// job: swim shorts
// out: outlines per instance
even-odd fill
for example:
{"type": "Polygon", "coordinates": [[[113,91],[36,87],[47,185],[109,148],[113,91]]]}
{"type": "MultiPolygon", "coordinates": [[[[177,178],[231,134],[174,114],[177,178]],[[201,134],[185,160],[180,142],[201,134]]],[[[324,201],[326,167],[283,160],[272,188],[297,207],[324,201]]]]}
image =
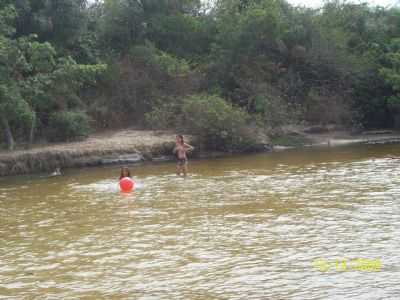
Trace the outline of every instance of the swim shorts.
{"type": "Polygon", "coordinates": [[[185,166],[183,165],[187,164],[187,159],[185,158],[178,158],[178,162],[177,160],[179,166],[185,166]]]}

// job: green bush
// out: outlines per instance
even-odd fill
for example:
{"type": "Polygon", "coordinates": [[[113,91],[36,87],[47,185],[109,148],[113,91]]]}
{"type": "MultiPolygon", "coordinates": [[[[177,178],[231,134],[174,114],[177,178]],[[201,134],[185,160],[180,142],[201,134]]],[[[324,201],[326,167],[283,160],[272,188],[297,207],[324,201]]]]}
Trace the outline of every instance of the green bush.
{"type": "Polygon", "coordinates": [[[166,99],[166,102],[160,104],[155,106],[151,111],[145,114],[145,121],[146,125],[153,129],[170,129],[175,128],[180,126],[179,120],[181,116],[182,112],[182,102],[180,98],[176,99],[166,99]]]}
{"type": "Polygon", "coordinates": [[[49,123],[51,129],[50,138],[51,141],[68,141],[73,140],[79,138],[83,138],[88,136],[91,130],[89,122],[89,118],[85,112],[77,111],[60,111],[52,114],[50,118],[49,123]]]}
{"type": "Polygon", "coordinates": [[[252,137],[247,134],[246,126],[250,116],[246,112],[239,108],[233,106],[218,96],[211,95],[195,95],[183,100],[182,111],[182,117],[183,127],[190,133],[198,136],[208,148],[216,150],[233,151],[242,150],[246,148],[249,144],[253,143],[252,137]]]}
{"type": "Polygon", "coordinates": [[[149,64],[156,66],[161,70],[167,74],[173,76],[182,74],[186,74],[190,71],[190,67],[188,63],[185,59],[181,59],[174,56],[170,54],[157,49],[154,45],[150,43],[146,43],[146,45],[140,46],[136,46],[131,49],[130,53],[133,57],[137,57],[142,59],[149,64]]]}
{"type": "Polygon", "coordinates": [[[210,150],[235,151],[251,151],[257,143],[258,132],[254,126],[248,126],[248,121],[250,121],[250,116],[243,110],[234,106],[220,97],[213,95],[202,95],[194,95],[187,98],[169,98],[153,108],[153,110],[145,115],[146,124],[153,129],[170,129],[174,128],[189,134],[199,137],[201,143],[210,150]]]}
{"type": "Polygon", "coordinates": [[[260,115],[262,121],[266,127],[272,130],[278,129],[285,125],[290,124],[294,124],[298,122],[301,117],[302,110],[300,106],[290,105],[283,99],[281,97],[265,95],[257,95],[255,98],[255,111],[260,115]]]}
{"type": "Polygon", "coordinates": [[[285,134],[281,135],[275,135],[271,137],[271,141],[273,145],[276,145],[290,147],[298,147],[306,145],[311,143],[312,141],[306,137],[301,135],[291,134],[285,134]]]}

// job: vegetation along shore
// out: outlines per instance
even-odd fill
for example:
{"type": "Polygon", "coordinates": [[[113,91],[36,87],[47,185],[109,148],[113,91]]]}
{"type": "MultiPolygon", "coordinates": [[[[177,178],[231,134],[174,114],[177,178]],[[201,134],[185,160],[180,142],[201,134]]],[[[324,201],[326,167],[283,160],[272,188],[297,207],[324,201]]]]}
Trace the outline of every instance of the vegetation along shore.
{"type": "MultiPolygon", "coordinates": [[[[139,164],[145,162],[160,162],[176,160],[171,151],[175,145],[174,140],[175,135],[171,132],[161,132],[145,130],[121,130],[95,134],[84,140],[68,143],[58,143],[38,146],[34,148],[10,152],[6,151],[0,152],[0,176],[4,176],[53,171],[56,168],[73,168],[108,165],[126,165],[139,164]]],[[[296,131],[291,131],[267,143],[262,139],[256,147],[248,148],[247,152],[258,152],[279,151],[301,147],[330,147],[361,143],[387,143],[400,142],[400,133],[389,131],[373,131],[356,134],[352,134],[348,132],[335,130],[312,133],[297,128],[296,131]]],[[[189,136],[188,140],[198,147],[191,157],[200,158],[218,157],[228,154],[224,152],[210,151],[199,143],[195,137],[189,136]]]]}
{"type": "Polygon", "coordinates": [[[396,130],[400,127],[400,10],[395,6],[386,8],[329,0],[319,9],[294,6],[283,0],[222,0],[216,1],[182,0],[101,1],[67,0],[52,1],[40,0],[5,0],[0,2],[0,127],[1,135],[0,174],[5,175],[49,170],[56,165],[67,167],[116,162],[133,162],[141,157],[148,158],[167,154],[175,132],[194,136],[202,151],[236,152],[267,151],[274,145],[290,146],[317,143],[318,138],[326,140],[318,128],[334,128],[340,138],[328,139],[330,145],[350,142],[349,133],[375,129],[396,130]],[[286,130],[290,128],[315,128],[309,132],[302,130],[286,130]],[[142,128],[141,132],[126,128],[142,128]]]}

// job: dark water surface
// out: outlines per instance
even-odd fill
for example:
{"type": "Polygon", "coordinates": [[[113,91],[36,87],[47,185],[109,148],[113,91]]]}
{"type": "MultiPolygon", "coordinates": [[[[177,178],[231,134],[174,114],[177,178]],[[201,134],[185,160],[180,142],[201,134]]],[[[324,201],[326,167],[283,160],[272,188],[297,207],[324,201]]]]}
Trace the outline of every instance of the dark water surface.
{"type": "Polygon", "coordinates": [[[300,150],[269,154],[229,157],[224,159],[191,161],[191,175],[185,180],[174,175],[175,165],[171,163],[132,167],[138,187],[134,193],[124,196],[117,188],[118,167],[68,171],[65,176],[57,178],[28,177],[0,179],[0,299],[400,299],[400,160],[387,158],[400,153],[400,145],[377,145],[322,149],[300,150]]]}

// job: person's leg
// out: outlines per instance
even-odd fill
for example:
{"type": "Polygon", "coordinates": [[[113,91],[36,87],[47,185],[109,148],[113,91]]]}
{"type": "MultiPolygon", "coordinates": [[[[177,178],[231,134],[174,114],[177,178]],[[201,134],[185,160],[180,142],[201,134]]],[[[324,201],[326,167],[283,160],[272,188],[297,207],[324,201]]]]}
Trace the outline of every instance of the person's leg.
{"type": "Polygon", "coordinates": [[[185,163],[184,163],[182,168],[183,170],[183,174],[185,178],[187,175],[187,161],[185,161],[185,163]]]}
{"type": "Polygon", "coordinates": [[[181,172],[181,166],[179,162],[178,161],[177,166],[176,172],[177,176],[180,176],[181,172]]]}

